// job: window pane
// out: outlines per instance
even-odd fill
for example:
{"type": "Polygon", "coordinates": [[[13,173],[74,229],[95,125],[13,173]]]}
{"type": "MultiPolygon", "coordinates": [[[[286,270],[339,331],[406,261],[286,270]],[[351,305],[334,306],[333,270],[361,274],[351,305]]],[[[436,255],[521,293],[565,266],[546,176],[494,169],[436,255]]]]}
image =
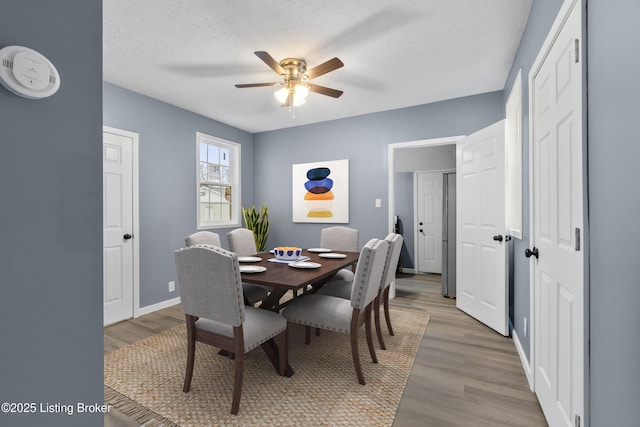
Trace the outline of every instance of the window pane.
{"type": "Polygon", "coordinates": [[[225,166],[229,166],[230,162],[230,149],[220,147],[220,157],[219,162],[220,164],[225,166]]]}
{"type": "Polygon", "coordinates": [[[206,181],[208,180],[208,176],[207,169],[208,167],[206,163],[201,161],[199,166],[201,167],[199,169],[200,181],[206,181]]]}
{"type": "Polygon", "coordinates": [[[220,213],[221,217],[221,220],[226,221],[230,221],[231,219],[231,205],[229,204],[221,204],[221,209],[220,213]]]}
{"type": "Polygon", "coordinates": [[[211,182],[220,182],[220,165],[208,164],[208,172],[207,170],[208,177],[208,181],[211,182]]]}
{"type": "Polygon", "coordinates": [[[220,205],[221,204],[217,203],[215,204],[211,204],[210,207],[210,220],[213,221],[221,221],[220,209],[220,205]]]}
{"type": "Polygon", "coordinates": [[[213,192],[212,202],[219,203],[223,202],[224,200],[224,194],[225,188],[223,187],[218,187],[220,186],[216,187],[215,188],[213,192]]]}
{"type": "Polygon", "coordinates": [[[215,164],[219,164],[219,149],[217,146],[208,144],[208,157],[207,162],[210,163],[215,164]]]}
{"type": "Polygon", "coordinates": [[[205,143],[200,143],[200,149],[199,160],[202,162],[207,162],[208,157],[207,154],[209,144],[205,143]]]}
{"type": "Polygon", "coordinates": [[[208,203],[209,201],[209,190],[206,185],[201,185],[200,188],[199,193],[199,197],[200,203],[208,203]]]}
{"type": "Polygon", "coordinates": [[[202,222],[206,222],[210,221],[209,213],[210,211],[209,206],[211,206],[207,203],[200,203],[200,213],[199,211],[201,223],[202,222]]]}
{"type": "Polygon", "coordinates": [[[231,183],[230,168],[222,166],[220,168],[220,178],[219,182],[228,184],[231,183]]]}

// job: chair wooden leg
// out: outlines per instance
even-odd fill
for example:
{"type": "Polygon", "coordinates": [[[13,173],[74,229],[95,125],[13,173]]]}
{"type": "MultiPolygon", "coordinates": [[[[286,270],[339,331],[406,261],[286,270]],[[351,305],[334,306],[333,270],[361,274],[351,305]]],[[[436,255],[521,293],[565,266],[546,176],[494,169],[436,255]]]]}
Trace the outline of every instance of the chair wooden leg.
{"type": "Polygon", "coordinates": [[[187,362],[184,383],[183,388],[183,392],[189,392],[193,373],[195,354],[195,319],[191,316],[187,315],[186,318],[188,341],[187,352],[187,362]]]}
{"type": "Polygon", "coordinates": [[[382,350],[386,350],[386,347],[382,337],[380,319],[380,304],[382,297],[382,292],[378,290],[378,294],[374,300],[374,320],[376,331],[377,336],[380,346],[382,350]]]}
{"type": "Polygon", "coordinates": [[[373,343],[371,327],[371,316],[372,304],[368,304],[370,305],[365,309],[365,330],[367,341],[368,346],[371,358],[373,363],[378,363],[377,357],[375,353],[375,349],[373,343]]]}
{"type": "Polygon", "coordinates": [[[394,337],[394,333],[391,324],[389,312],[389,297],[390,287],[388,286],[384,291],[384,296],[383,301],[385,317],[388,330],[390,335],[394,337]]]}
{"type": "Polygon", "coordinates": [[[351,345],[352,355],[354,366],[358,380],[360,384],[365,385],[365,380],[362,372],[359,355],[358,346],[359,313],[359,309],[354,309],[352,316],[351,325],[350,335],[351,339],[351,345]]]}
{"type": "Polygon", "coordinates": [[[240,399],[241,397],[243,380],[244,358],[244,342],[242,325],[234,328],[234,350],[235,356],[234,363],[235,367],[233,395],[232,402],[231,413],[235,415],[239,412],[240,399]]]}
{"type": "Polygon", "coordinates": [[[234,386],[231,413],[235,415],[239,412],[239,408],[241,395],[242,391],[243,375],[244,361],[244,353],[236,354],[235,363],[234,386]]]}

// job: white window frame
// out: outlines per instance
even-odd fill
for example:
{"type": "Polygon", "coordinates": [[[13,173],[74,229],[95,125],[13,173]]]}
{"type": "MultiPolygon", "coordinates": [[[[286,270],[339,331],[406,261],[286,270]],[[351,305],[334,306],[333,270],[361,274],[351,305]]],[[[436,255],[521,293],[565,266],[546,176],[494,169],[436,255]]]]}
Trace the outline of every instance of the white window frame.
{"type": "Polygon", "coordinates": [[[238,227],[241,223],[241,210],[242,200],[241,177],[241,145],[237,143],[202,133],[198,132],[196,134],[196,221],[198,230],[220,228],[238,227]],[[231,202],[231,221],[202,221],[200,217],[200,144],[205,143],[229,149],[231,156],[230,162],[232,195],[231,202]]]}

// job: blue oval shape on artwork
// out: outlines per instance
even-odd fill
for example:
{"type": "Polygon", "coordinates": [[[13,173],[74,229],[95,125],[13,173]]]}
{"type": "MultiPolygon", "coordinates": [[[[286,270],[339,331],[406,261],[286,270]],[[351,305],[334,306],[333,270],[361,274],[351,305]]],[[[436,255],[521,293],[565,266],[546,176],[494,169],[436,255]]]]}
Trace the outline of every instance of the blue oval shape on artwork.
{"type": "Polygon", "coordinates": [[[329,192],[333,186],[333,182],[330,178],[326,178],[321,180],[315,180],[307,181],[304,185],[306,190],[312,193],[316,193],[316,194],[329,192]]]}
{"type": "Polygon", "coordinates": [[[329,176],[330,172],[331,172],[329,168],[324,167],[320,167],[318,168],[314,168],[307,171],[307,177],[309,180],[316,181],[321,180],[329,176]]]}

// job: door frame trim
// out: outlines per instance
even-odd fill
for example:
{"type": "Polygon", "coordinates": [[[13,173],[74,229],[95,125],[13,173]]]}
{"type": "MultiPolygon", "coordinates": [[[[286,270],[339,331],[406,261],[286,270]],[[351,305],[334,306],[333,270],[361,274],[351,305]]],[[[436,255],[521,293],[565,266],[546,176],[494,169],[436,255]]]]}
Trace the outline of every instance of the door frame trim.
{"type": "Polygon", "coordinates": [[[139,134],[121,129],[107,126],[103,126],[103,132],[107,132],[130,138],[132,142],[132,229],[133,239],[131,239],[133,246],[133,302],[132,313],[133,319],[141,315],[139,298],[140,292],[140,271],[139,256],[140,248],[139,217],[139,134]]]}
{"type": "MultiPolygon", "coordinates": [[[[583,345],[584,351],[583,370],[583,388],[582,393],[584,422],[589,419],[589,354],[588,350],[589,316],[588,309],[589,305],[588,244],[588,211],[587,207],[588,197],[587,154],[587,134],[585,130],[587,119],[585,108],[586,92],[585,75],[586,71],[584,30],[585,16],[583,0],[565,0],[561,6],[559,11],[528,73],[528,120],[529,184],[529,247],[533,247],[534,229],[534,220],[533,215],[534,205],[533,182],[533,119],[534,103],[532,90],[534,77],[535,78],[574,8],[579,8],[581,16],[581,42],[579,47],[580,59],[582,63],[582,73],[581,78],[583,83],[582,92],[582,165],[583,237],[583,267],[584,271],[583,280],[583,345]]],[[[529,274],[530,302],[529,325],[529,334],[530,344],[529,365],[531,369],[530,386],[531,390],[535,393],[535,356],[536,352],[535,331],[536,320],[535,311],[535,268],[530,265],[529,274]]]]}
{"type": "MultiPolygon", "coordinates": [[[[394,158],[396,148],[397,149],[417,148],[431,146],[458,144],[456,143],[467,135],[458,135],[455,136],[427,139],[395,143],[388,144],[388,214],[388,233],[394,232],[395,193],[394,189],[395,185],[394,158]]],[[[395,298],[395,280],[391,283],[390,293],[390,297],[395,298]]]]}

